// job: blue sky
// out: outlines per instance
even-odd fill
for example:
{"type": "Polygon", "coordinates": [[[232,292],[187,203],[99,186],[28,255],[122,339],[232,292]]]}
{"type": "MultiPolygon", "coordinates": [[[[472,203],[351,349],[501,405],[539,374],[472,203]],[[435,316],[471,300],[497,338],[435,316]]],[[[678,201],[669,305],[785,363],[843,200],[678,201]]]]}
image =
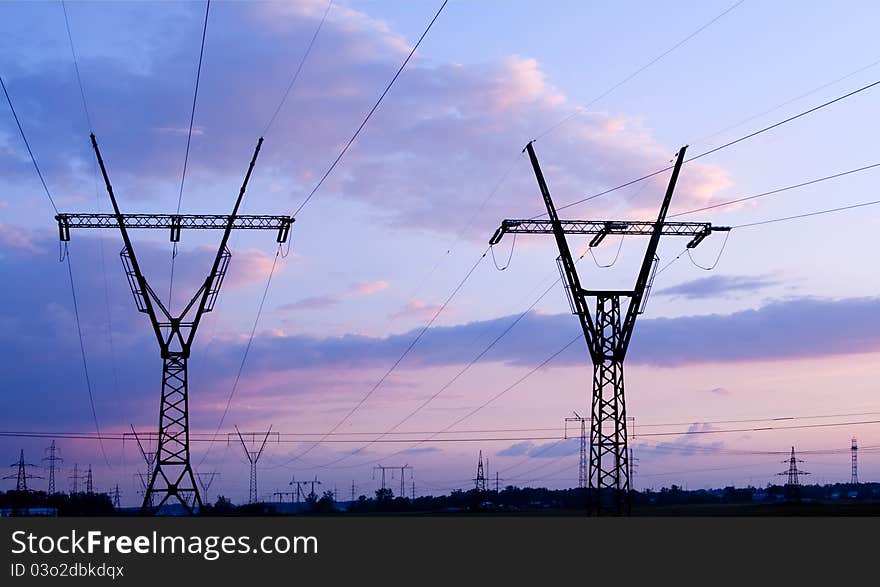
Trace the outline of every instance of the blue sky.
{"type": "MultiPolygon", "coordinates": [[[[667,165],[682,144],[695,155],[880,78],[873,3],[762,3],[746,0],[688,41],[546,136],[547,130],[731,7],[734,2],[450,2],[366,129],[294,225],[292,254],[279,263],[244,373],[224,426],[320,433],[330,429],[380,378],[480,256],[501,219],[539,214],[542,205],[522,146],[532,137],[557,204],[567,203],[667,165]]],[[[872,242],[880,211],[870,208],[733,232],[714,272],[703,271],[682,257],[659,276],[646,314],[637,326],[627,372],[628,410],[640,423],[686,423],[662,429],[671,433],[721,420],[875,412],[877,277],[872,242]]],[[[204,3],[70,3],[67,7],[90,115],[119,200],[125,212],[172,212],[176,206],[204,9],[204,3]]],[[[439,431],[502,391],[578,333],[559,286],[504,341],[448,388],[443,385],[556,279],[552,239],[520,236],[509,269],[499,273],[487,257],[403,364],[345,424],[344,432],[384,432],[440,389],[444,391],[399,430],[439,431]]],[[[53,216],[8,109],[0,118],[0,267],[3,277],[0,344],[9,376],[0,396],[0,430],[92,430],[65,266],[59,264],[53,216]]],[[[432,2],[339,2],[335,2],[299,79],[266,139],[245,203],[245,213],[292,213],[350,136],[438,7],[432,2]]],[[[279,3],[212,3],[182,211],[190,213],[227,212],[254,148],[327,4],[317,1],[279,3]]],[[[96,186],[88,133],[60,4],[7,2],[0,6],[0,71],[54,197],[63,212],[108,211],[107,195],[96,186]]],[[[684,167],[672,210],[690,209],[879,162],[876,88],[684,167]]],[[[116,255],[121,244],[116,233],[79,231],[70,246],[98,417],[104,431],[155,428],[160,363],[145,319],[135,312],[116,255]]],[[[866,447],[880,442],[875,424],[809,429],[661,437],[678,445],[706,444],[696,453],[641,440],[644,484],[767,483],[783,458],[730,453],[844,448],[855,434],[866,447]]],[[[230,273],[217,308],[202,328],[190,367],[193,427],[213,433],[235,377],[275,251],[269,234],[236,234],[230,273]]],[[[590,369],[580,343],[454,429],[559,428],[572,409],[586,411],[590,369]]],[[[514,481],[545,475],[534,482],[566,487],[576,475],[576,457],[549,450],[529,458],[509,456],[512,442],[425,443],[418,451],[386,458],[409,461],[426,491],[471,477],[479,448],[514,481]]],[[[333,467],[323,467],[359,445],[321,445],[300,462],[284,464],[309,444],[269,446],[261,490],[274,491],[295,474],[371,491],[370,464],[406,446],[377,444],[333,467]]],[[[876,169],[691,218],[732,225],[876,199],[876,169]]],[[[656,213],[667,175],[565,211],[578,218],[649,218],[656,213]]],[[[95,465],[100,483],[124,478],[134,503],[135,446],[109,446],[111,470],[93,443],[61,444],[68,460],[95,465]]],[[[645,240],[626,239],[615,267],[601,270],[588,255],[578,267],[590,287],[630,287],[645,240]]],[[[179,259],[176,305],[200,279],[215,235],[185,234],[179,259]]],[[[241,448],[223,443],[204,460],[224,473],[216,489],[241,501],[248,491],[241,448]]],[[[170,246],[164,233],[139,233],[135,242],[156,291],[167,291],[170,246]]],[[[845,480],[850,471],[846,454],[814,456],[814,479],[845,480]]],[[[22,445],[35,461],[47,442],[3,439],[0,446],[11,462],[22,445]]],[[[697,264],[712,265],[724,240],[716,234],[693,252],[697,264]]],[[[685,242],[670,238],[658,250],[664,264],[679,254],[685,242]]],[[[594,253],[603,264],[614,258],[619,241],[609,238],[594,253]]],[[[880,471],[865,450],[863,478],[880,471]]],[[[499,264],[508,257],[509,236],[496,248],[499,264]]],[[[586,243],[571,238],[579,255],[586,243]]]]}

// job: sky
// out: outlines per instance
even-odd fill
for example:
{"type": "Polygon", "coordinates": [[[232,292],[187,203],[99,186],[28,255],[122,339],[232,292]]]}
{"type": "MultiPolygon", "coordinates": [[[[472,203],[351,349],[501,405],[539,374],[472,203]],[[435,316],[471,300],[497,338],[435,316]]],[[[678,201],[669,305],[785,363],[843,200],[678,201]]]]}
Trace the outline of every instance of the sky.
{"type": "MultiPolygon", "coordinates": [[[[233,233],[231,266],[215,309],[201,325],[189,364],[191,431],[217,441],[192,443],[196,470],[221,472],[209,494],[247,500],[249,464],[229,432],[274,430],[258,467],[260,494],[288,490],[290,479],[321,479],[322,489],[371,495],[378,485],[372,467],[411,465],[418,495],[471,487],[479,450],[505,484],[569,487],[577,483],[577,440],[559,440],[571,412],[588,413],[592,366],[556,273],[554,240],[538,235],[506,237],[486,256],[488,240],[503,219],[535,216],[543,205],[523,146],[532,138],[556,205],[569,203],[667,166],[682,146],[697,155],[880,79],[875,2],[599,2],[450,1],[348,152],[296,218],[289,255],[277,259],[274,233],[233,233]]],[[[665,237],[658,248],[661,266],[626,360],[627,410],[634,422],[635,487],[757,485],[775,482],[792,444],[802,453],[811,482],[849,481],[851,437],[858,437],[860,479],[880,478],[880,409],[874,383],[880,373],[880,275],[872,270],[880,207],[870,207],[714,234],[687,255],[681,238],[665,237]]],[[[278,116],[268,125],[328,5],[324,0],[211,4],[181,207],[182,213],[229,213],[259,136],[265,139],[242,207],[245,214],[293,214],[349,140],[437,11],[440,2],[335,1],[278,116]]],[[[47,185],[61,212],[109,212],[109,200],[99,180],[88,136],[94,130],[123,212],[173,213],[177,206],[205,11],[203,2],[67,2],[66,7],[82,85],[81,94],[60,2],[0,4],[0,72],[47,185]]],[[[87,383],[66,262],[60,263],[54,214],[7,104],[0,114],[0,321],[0,431],[95,432],[88,382],[100,432],[153,431],[157,425],[161,361],[147,318],[136,311],[117,254],[123,243],[115,230],[74,230],[68,251],[82,331],[87,383]]],[[[671,206],[673,214],[879,163],[877,87],[684,165],[671,206]]],[[[678,218],[732,226],[875,200],[878,167],[790,191],[678,218]]],[[[120,486],[125,504],[138,504],[140,454],[132,439],[103,442],[60,439],[63,487],[72,464],[92,465],[98,489],[120,486]]],[[[584,236],[570,236],[582,281],[590,289],[632,288],[647,239],[609,237],[589,254],[584,236]]],[[[664,173],[562,212],[569,219],[650,219],[655,217],[670,175],[664,173]]],[[[219,232],[184,232],[176,262],[172,305],[181,308],[205,277],[219,232]]],[[[172,248],[163,230],[133,233],[136,252],[153,289],[167,300],[172,248]]],[[[0,455],[40,464],[49,439],[3,438],[0,455]]]]}

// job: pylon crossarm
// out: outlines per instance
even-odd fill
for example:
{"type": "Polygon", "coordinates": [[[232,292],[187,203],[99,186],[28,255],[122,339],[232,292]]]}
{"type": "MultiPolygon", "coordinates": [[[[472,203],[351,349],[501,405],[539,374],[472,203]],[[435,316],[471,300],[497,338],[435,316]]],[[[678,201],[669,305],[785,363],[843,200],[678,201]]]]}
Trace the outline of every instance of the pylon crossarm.
{"type": "MultiPolygon", "coordinates": [[[[122,214],[125,229],[167,229],[171,231],[171,242],[178,242],[181,230],[225,230],[230,220],[230,215],[193,214],[185,215],[161,214],[122,214]]],[[[116,214],[100,213],[60,213],[55,218],[58,224],[60,241],[70,241],[70,229],[119,229],[119,223],[116,214]]],[[[286,241],[293,218],[283,215],[235,215],[232,228],[236,230],[277,230],[277,242],[282,243],[286,241]]]]}
{"type": "MultiPolygon", "coordinates": [[[[590,242],[591,248],[596,246],[608,235],[634,236],[652,236],[657,224],[653,221],[604,220],[559,220],[565,234],[596,235],[590,242]]],[[[693,238],[688,247],[693,248],[713,232],[730,232],[730,226],[715,226],[707,222],[663,222],[661,229],[661,236],[684,236],[693,238]]],[[[492,245],[498,244],[505,234],[554,234],[551,220],[538,219],[504,219],[488,243],[492,245]]]]}

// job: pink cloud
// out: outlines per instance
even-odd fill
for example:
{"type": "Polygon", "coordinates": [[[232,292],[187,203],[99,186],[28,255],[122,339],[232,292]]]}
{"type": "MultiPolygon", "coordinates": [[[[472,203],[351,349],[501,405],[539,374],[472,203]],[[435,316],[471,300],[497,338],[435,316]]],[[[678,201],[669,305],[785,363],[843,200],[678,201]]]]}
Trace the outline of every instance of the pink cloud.
{"type": "Polygon", "coordinates": [[[384,290],[389,287],[389,282],[382,280],[378,281],[354,283],[349,290],[350,293],[358,295],[370,295],[384,290]]]}
{"type": "Polygon", "coordinates": [[[23,229],[12,225],[0,223],[0,245],[32,253],[43,252],[42,248],[37,246],[31,237],[31,235],[23,229]]]}
{"type": "Polygon", "coordinates": [[[441,306],[438,304],[433,304],[420,300],[412,300],[405,305],[404,309],[395,313],[389,314],[389,319],[395,319],[403,317],[424,320],[429,319],[434,316],[441,306]]]}

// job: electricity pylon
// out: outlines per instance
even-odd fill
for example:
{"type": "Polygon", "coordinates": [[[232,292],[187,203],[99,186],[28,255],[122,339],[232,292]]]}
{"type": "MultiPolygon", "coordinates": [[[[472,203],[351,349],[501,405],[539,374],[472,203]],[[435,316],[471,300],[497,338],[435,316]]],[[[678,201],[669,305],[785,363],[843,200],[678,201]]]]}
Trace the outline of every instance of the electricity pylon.
{"type": "Polygon", "coordinates": [[[79,481],[85,478],[83,475],[79,474],[78,469],[78,463],[74,463],[73,474],[68,477],[71,482],[71,493],[75,494],[79,493],[79,481]]]}
{"type": "MultiPolygon", "coordinates": [[[[258,450],[249,449],[247,444],[244,439],[243,435],[236,425],[235,428],[237,434],[250,465],[249,503],[253,504],[258,501],[257,482],[257,465],[270,435],[272,426],[270,425],[269,429],[266,433],[258,450]]],[[[250,435],[252,444],[258,433],[253,432],[243,434],[250,435]]]]}
{"type": "Polygon", "coordinates": [[[153,497],[149,490],[148,480],[149,480],[157,454],[155,451],[147,451],[142,443],[138,434],[132,425],[130,425],[132,432],[146,465],[146,473],[137,473],[143,487],[144,502],[148,510],[153,507],[153,497]]]}
{"type": "Polygon", "coordinates": [[[589,511],[598,515],[608,508],[620,514],[629,512],[629,498],[628,459],[623,367],[636,319],[643,312],[653,281],[659,259],[655,254],[662,235],[692,237],[687,248],[693,248],[714,231],[729,231],[730,227],[713,227],[710,223],[690,222],[666,222],[666,216],[684,158],[686,146],[680,150],[656,221],[618,221],[560,220],[531,141],[526,147],[548,215],[548,220],[532,219],[504,220],[490,240],[490,245],[497,244],[505,233],[554,234],[559,252],[557,263],[563,278],[572,312],[578,316],[594,368],[590,420],[590,456],[588,465],[589,511]],[[634,288],[630,290],[595,290],[583,288],[565,234],[595,234],[589,245],[595,247],[607,236],[612,234],[651,236],[634,288]],[[595,298],[595,309],[591,311],[588,298],[595,298]],[[622,301],[628,301],[628,305],[622,307],[622,301]]]}
{"type": "Polygon", "coordinates": [[[851,484],[856,485],[859,483],[858,478],[858,459],[857,461],[858,450],[857,439],[853,436],[851,443],[851,484]]]}
{"type": "Polygon", "coordinates": [[[19,461],[10,465],[10,467],[18,469],[17,470],[16,474],[6,476],[2,479],[16,479],[16,491],[23,492],[28,492],[29,490],[27,484],[28,479],[42,479],[43,477],[27,473],[27,467],[35,467],[35,465],[25,462],[22,449],[20,453],[20,457],[19,461]]]}
{"type": "Polygon", "coordinates": [[[486,478],[484,469],[484,465],[481,451],[480,449],[478,460],[476,475],[475,479],[474,479],[476,491],[481,493],[486,491],[486,478]]]}
{"type": "Polygon", "coordinates": [[[56,468],[56,463],[61,463],[64,459],[57,455],[58,450],[56,446],[56,442],[54,439],[46,450],[48,452],[48,456],[44,457],[42,461],[49,461],[48,495],[52,495],[56,493],[55,474],[56,468]]]}
{"type": "Polygon", "coordinates": [[[577,412],[573,412],[575,417],[565,417],[565,424],[564,438],[567,439],[567,426],[568,422],[577,422],[580,428],[579,441],[578,487],[580,489],[587,489],[588,471],[587,446],[586,419],[580,416],[577,412]]]}
{"type": "Polygon", "coordinates": [[[263,141],[259,139],[231,213],[227,215],[196,215],[122,214],[95,138],[91,133],[91,141],[114,212],[110,214],[58,214],[59,237],[63,241],[70,240],[70,228],[119,228],[124,244],[121,256],[132,293],[139,311],[148,315],[160,349],[163,365],[157,456],[142,506],[142,510],[157,513],[168,500],[174,498],[190,515],[203,507],[190,459],[188,383],[187,365],[196,332],[205,313],[212,311],[231,257],[227,244],[232,229],[278,230],[277,243],[286,242],[293,218],[286,216],[258,216],[237,214],[263,141]],[[180,313],[173,315],[150,286],[139,265],[128,231],[140,228],[168,228],[172,242],[179,242],[182,229],[222,229],[223,233],[210,271],[193,297],[180,313]]]}
{"type": "Polygon", "coordinates": [[[799,480],[799,475],[809,475],[810,473],[805,471],[799,470],[797,464],[805,461],[796,458],[794,448],[792,445],[790,458],[781,462],[789,464],[789,468],[785,471],[776,474],[779,476],[786,476],[787,480],[785,487],[786,498],[793,501],[797,501],[800,497],[799,492],[800,485],[799,480]]]}
{"type": "Polygon", "coordinates": [[[209,496],[209,490],[215,478],[220,476],[220,473],[216,471],[212,471],[208,473],[197,473],[197,480],[202,490],[202,497],[204,502],[210,503],[209,496]]]}

